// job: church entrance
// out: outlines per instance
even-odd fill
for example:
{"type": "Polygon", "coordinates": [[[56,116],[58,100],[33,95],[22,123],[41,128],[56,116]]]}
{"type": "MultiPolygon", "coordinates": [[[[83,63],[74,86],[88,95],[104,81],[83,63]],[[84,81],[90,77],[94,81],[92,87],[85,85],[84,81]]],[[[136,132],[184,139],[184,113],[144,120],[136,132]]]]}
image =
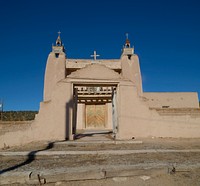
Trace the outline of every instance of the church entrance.
{"type": "Polygon", "coordinates": [[[97,104],[93,105],[87,104],[86,107],[86,128],[89,129],[105,129],[106,125],[106,105],[104,104],[97,104]]]}
{"type": "Polygon", "coordinates": [[[75,84],[74,87],[74,96],[73,100],[74,104],[73,115],[73,134],[75,135],[75,139],[78,139],[89,135],[89,136],[105,134],[115,134],[116,130],[116,119],[115,115],[117,114],[115,101],[116,97],[115,95],[117,84],[75,84]]]}

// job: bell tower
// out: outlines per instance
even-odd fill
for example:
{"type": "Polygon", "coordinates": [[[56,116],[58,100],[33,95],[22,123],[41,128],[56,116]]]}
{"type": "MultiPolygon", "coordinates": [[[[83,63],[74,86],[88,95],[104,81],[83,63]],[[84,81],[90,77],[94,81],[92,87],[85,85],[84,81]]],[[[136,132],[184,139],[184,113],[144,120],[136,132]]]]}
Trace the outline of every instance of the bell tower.
{"type": "Polygon", "coordinates": [[[60,36],[61,32],[59,30],[58,35],[56,42],[56,43],[55,47],[53,44],[52,48],[52,52],[54,52],[56,57],[57,58],[58,58],[60,53],[63,52],[65,52],[65,49],[60,36]]]}
{"type": "Polygon", "coordinates": [[[139,96],[141,96],[143,91],[142,88],[142,81],[140,69],[139,59],[137,55],[135,54],[134,53],[134,48],[131,48],[131,46],[130,42],[128,38],[128,34],[126,34],[126,39],[125,44],[123,47],[121,57],[122,72],[122,76],[127,79],[128,79],[134,83],[136,88],[137,88],[137,92],[139,96]]]}
{"type": "Polygon", "coordinates": [[[57,39],[55,45],[52,45],[52,52],[50,52],[50,53],[47,60],[45,73],[44,90],[44,101],[48,101],[51,100],[52,96],[52,92],[54,91],[54,87],[56,86],[57,82],[65,78],[66,74],[66,58],[65,49],[60,36],[61,32],[59,30],[57,39]]]}
{"type": "Polygon", "coordinates": [[[126,38],[125,45],[123,46],[121,58],[123,56],[128,56],[129,60],[131,57],[134,53],[134,48],[131,48],[130,40],[128,38],[128,33],[126,33],[126,38]]]}

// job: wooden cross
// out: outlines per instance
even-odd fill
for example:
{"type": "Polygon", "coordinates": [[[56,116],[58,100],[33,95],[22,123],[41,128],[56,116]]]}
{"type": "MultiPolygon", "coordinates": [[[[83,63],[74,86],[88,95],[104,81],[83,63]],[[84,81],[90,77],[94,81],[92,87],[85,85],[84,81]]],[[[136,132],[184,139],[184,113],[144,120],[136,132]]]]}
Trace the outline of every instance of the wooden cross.
{"type": "Polygon", "coordinates": [[[96,60],[96,56],[97,57],[101,55],[97,55],[96,52],[95,50],[93,55],[90,56],[95,58],[93,59],[96,60]]]}

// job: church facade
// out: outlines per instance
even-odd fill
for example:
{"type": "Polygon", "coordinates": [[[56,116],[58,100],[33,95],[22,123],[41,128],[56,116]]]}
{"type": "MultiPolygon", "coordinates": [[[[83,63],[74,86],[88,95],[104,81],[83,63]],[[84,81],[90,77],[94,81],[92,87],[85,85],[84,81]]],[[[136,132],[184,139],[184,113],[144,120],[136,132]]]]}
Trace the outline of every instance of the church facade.
{"type": "Polygon", "coordinates": [[[98,55],[94,52],[93,59],[67,59],[64,46],[59,35],[48,57],[45,72],[43,102],[40,103],[40,110],[30,128],[25,131],[19,131],[15,132],[16,138],[14,143],[10,138],[13,133],[7,133],[3,135],[0,142],[10,145],[22,144],[24,141],[28,142],[40,140],[75,140],[82,134],[89,132],[93,133],[104,132],[111,133],[114,140],[118,140],[131,139],[139,137],[183,137],[187,138],[200,137],[200,112],[197,92],[155,93],[143,92],[142,85],[142,81],[138,56],[134,52],[134,48],[131,47],[130,42],[127,37],[120,59],[104,60],[97,59],[98,55]]]}

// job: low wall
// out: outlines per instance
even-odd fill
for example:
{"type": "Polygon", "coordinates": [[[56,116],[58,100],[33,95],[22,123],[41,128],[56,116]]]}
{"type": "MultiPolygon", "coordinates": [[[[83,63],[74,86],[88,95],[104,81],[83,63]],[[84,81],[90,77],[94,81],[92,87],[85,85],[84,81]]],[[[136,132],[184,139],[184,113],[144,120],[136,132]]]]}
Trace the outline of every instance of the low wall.
{"type": "Polygon", "coordinates": [[[32,121],[0,121],[0,135],[4,135],[6,133],[10,132],[23,131],[27,129],[32,125],[30,124],[34,122],[32,121]]]}
{"type": "Polygon", "coordinates": [[[149,107],[156,108],[199,108],[199,103],[198,96],[197,92],[144,92],[143,94],[143,98],[149,107]]]}
{"type": "Polygon", "coordinates": [[[124,83],[120,85],[119,89],[118,100],[119,105],[118,108],[118,130],[117,139],[129,139],[141,137],[167,137],[180,138],[178,137],[185,138],[200,138],[200,108],[168,108],[164,109],[160,108],[153,109],[148,107],[146,103],[143,99],[138,98],[136,89],[134,86],[130,85],[124,83]]]}
{"type": "Polygon", "coordinates": [[[119,138],[117,139],[129,139],[141,137],[158,137],[187,138],[200,138],[200,109],[164,109],[150,109],[150,115],[146,117],[146,114],[142,115],[129,116],[127,115],[123,117],[120,118],[120,123],[124,126],[122,127],[119,126],[119,138]]]}
{"type": "MultiPolygon", "coordinates": [[[[17,146],[32,142],[30,141],[33,141],[32,134],[31,132],[33,127],[33,121],[6,121],[0,122],[0,149],[3,148],[7,148],[13,146],[17,146]]],[[[37,139],[34,140],[37,141],[37,139]]]]}

